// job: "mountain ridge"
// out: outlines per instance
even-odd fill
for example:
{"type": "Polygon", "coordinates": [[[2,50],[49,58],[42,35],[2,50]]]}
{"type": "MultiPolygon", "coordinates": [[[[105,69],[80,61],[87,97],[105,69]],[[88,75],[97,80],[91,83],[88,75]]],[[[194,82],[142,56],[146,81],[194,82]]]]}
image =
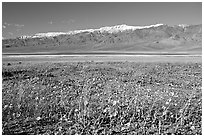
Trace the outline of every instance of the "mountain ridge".
{"type": "Polygon", "coordinates": [[[36,51],[37,52],[41,51],[44,52],[60,52],[64,51],[71,52],[76,51],[80,52],[87,51],[121,51],[119,52],[128,51],[133,51],[138,52],[143,51],[162,52],[160,51],[169,52],[179,52],[183,51],[192,52],[202,52],[202,24],[198,25],[189,25],[183,24],[171,26],[164,24],[158,24],[146,26],[129,26],[125,24],[107,27],[102,27],[98,29],[94,29],[78,30],[66,32],[44,33],[38,33],[32,36],[26,37],[19,37],[15,39],[4,39],[2,42],[3,52],[20,52],[18,51],[32,52],[36,51]]]}
{"type": "Polygon", "coordinates": [[[108,26],[102,27],[98,29],[87,29],[77,30],[65,32],[45,32],[37,33],[31,36],[20,36],[19,38],[25,39],[26,38],[33,38],[48,37],[52,37],[60,35],[71,35],[84,32],[91,32],[98,31],[102,33],[102,32],[115,33],[119,32],[120,31],[132,30],[141,29],[155,27],[157,27],[165,24],[157,24],[146,26],[131,26],[124,24],[120,24],[122,25],[108,26]]]}

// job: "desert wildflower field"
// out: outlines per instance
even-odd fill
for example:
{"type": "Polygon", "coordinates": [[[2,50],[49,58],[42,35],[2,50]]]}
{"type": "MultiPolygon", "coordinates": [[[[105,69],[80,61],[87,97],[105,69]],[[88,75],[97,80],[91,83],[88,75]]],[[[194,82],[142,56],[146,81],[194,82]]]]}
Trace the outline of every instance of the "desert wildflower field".
{"type": "Polygon", "coordinates": [[[125,62],[85,62],[37,63],[28,63],[20,62],[18,63],[5,63],[2,67],[2,134],[7,135],[67,135],[161,135],[201,135],[202,133],[202,73],[202,63],[159,63],[155,62],[149,63],[125,62]]]}

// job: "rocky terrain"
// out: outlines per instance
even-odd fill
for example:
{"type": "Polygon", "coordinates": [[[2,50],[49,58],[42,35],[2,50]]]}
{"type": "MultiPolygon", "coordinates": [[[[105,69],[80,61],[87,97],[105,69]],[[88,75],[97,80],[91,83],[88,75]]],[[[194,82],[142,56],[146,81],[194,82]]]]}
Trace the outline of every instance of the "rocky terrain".
{"type": "Polygon", "coordinates": [[[79,30],[67,32],[56,32],[42,33],[36,34],[32,36],[24,36],[13,39],[5,39],[2,41],[3,53],[19,53],[42,52],[79,52],[83,51],[104,52],[110,51],[119,52],[178,52],[197,53],[201,53],[202,49],[202,25],[179,25],[171,26],[163,24],[155,24],[157,25],[145,26],[134,26],[120,25],[109,27],[103,27],[99,29],[95,29],[79,30]]]}

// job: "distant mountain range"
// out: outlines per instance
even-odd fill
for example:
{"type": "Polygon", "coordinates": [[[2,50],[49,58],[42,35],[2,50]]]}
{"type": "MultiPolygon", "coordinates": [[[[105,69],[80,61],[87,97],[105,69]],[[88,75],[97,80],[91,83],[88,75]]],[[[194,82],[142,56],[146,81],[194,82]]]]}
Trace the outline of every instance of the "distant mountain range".
{"type": "Polygon", "coordinates": [[[66,32],[55,32],[39,33],[32,36],[24,36],[18,37],[14,39],[2,39],[2,49],[3,53],[22,53],[45,52],[54,52],[58,53],[75,52],[167,52],[172,53],[176,52],[197,53],[202,53],[202,25],[177,25],[171,26],[164,24],[159,24],[147,26],[129,26],[124,24],[108,27],[103,27],[98,29],[94,29],[78,30],[66,32]]]}

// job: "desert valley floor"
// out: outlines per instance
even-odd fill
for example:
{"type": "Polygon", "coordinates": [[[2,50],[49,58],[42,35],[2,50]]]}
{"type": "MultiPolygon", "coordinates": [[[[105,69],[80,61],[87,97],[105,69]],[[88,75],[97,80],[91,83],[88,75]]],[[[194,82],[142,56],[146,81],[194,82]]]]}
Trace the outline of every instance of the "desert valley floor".
{"type": "Polygon", "coordinates": [[[3,134],[39,134],[62,134],[66,135],[75,134],[96,135],[103,134],[122,135],[126,134],[133,135],[170,134],[181,135],[191,135],[202,134],[202,126],[201,122],[202,112],[202,94],[201,90],[202,84],[202,60],[201,56],[188,56],[184,55],[180,56],[140,56],[116,55],[112,56],[102,55],[71,56],[33,55],[3,55],[2,60],[2,120],[3,134]]]}

